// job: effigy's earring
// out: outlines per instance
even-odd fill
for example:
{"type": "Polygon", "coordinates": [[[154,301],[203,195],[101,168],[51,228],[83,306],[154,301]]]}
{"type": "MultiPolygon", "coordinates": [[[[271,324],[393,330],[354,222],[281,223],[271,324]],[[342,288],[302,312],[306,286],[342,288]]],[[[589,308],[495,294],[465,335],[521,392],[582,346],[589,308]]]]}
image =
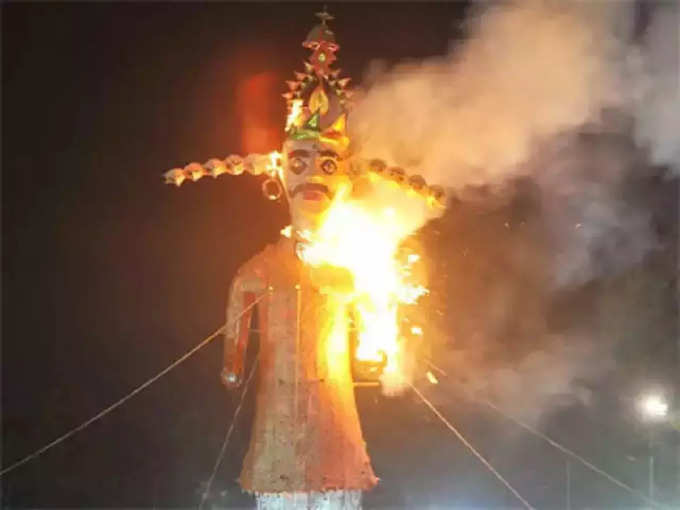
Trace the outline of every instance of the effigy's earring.
{"type": "Polygon", "coordinates": [[[262,191],[265,197],[272,201],[278,200],[282,196],[283,192],[283,188],[279,182],[275,177],[268,177],[262,184],[262,191]]]}
{"type": "Polygon", "coordinates": [[[281,155],[275,151],[270,153],[268,161],[266,165],[264,173],[268,176],[262,184],[262,190],[265,197],[272,201],[278,200],[283,195],[283,188],[277,177],[281,175],[281,155]]]}

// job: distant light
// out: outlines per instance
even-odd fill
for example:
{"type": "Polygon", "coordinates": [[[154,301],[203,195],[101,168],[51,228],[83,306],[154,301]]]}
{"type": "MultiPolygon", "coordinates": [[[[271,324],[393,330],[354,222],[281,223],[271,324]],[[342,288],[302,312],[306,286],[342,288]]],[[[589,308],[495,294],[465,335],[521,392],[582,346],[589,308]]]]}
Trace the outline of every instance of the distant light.
{"type": "Polygon", "coordinates": [[[643,398],[640,403],[640,408],[644,417],[651,419],[661,419],[667,416],[668,410],[668,405],[661,395],[655,394],[648,395],[643,398]]]}
{"type": "Polygon", "coordinates": [[[439,381],[438,380],[431,371],[427,371],[426,374],[426,376],[428,380],[431,384],[438,384],[439,381]]]}
{"type": "Polygon", "coordinates": [[[417,326],[413,326],[411,329],[411,333],[415,335],[421,336],[423,335],[423,331],[421,327],[417,326]]]}

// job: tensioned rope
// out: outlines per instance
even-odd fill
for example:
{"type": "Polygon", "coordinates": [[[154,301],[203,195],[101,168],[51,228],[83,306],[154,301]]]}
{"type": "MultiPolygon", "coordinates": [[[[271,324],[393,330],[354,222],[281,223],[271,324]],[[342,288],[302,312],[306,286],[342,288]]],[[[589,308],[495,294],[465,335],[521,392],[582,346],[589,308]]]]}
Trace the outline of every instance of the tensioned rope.
{"type": "Polygon", "coordinates": [[[528,510],[535,510],[503,476],[491,465],[487,459],[472,446],[465,438],[437,409],[413,384],[408,383],[413,390],[430,409],[444,424],[475,456],[524,506],[528,510]]]}
{"type": "MultiPolygon", "coordinates": [[[[134,389],[126,395],[81,424],[39,449],[7,467],[0,470],[0,477],[1,477],[33,459],[38,457],[47,451],[79,432],[117,408],[179,365],[217,337],[229,324],[224,324],[218,329],[185,354],[179,358],[163,370],[134,389]]],[[[234,320],[238,320],[268,294],[264,293],[241,312],[234,320]]]]}
{"type": "MultiPolygon", "coordinates": [[[[657,501],[653,500],[594,465],[586,459],[534,428],[516,418],[509,415],[504,412],[497,406],[487,399],[479,399],[469,396],[470,399],[483,404],[495,411],[503,417],[542,439],[555,448],[559,450],[563,453],[577,460],[591,470],[600,475],[619,487],[638,497],[646,502],[656,508],[662,509],[667,508],[657,501]]],[[[430,361],[426,360],[429,366],[442,375],[449,377],[448,373],[430,361]]]]}
{"type": "Polygon", "coordinates": [[[251,380],[256,370],[258,362],[258,357],[254,361],[242,392],[239,403],[234,413],[231,423],[226,432],[225,437],[211,474],[208,481],[206,488],[202,495],[198,509],[202,510],[206,500],[210,492],[214,479],[221,464],[235,426],[236,421],[240,412],[245,396],[249,389],[251,380]]]}

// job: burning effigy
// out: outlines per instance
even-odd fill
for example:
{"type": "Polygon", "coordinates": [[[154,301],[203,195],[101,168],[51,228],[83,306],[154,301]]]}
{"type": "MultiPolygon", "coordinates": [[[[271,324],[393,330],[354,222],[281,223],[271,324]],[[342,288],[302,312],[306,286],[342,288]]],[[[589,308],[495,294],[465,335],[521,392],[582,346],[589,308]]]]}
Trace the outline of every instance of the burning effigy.
{"type": "Polygon", "coordinates": [[[412,176],[380,159],[366,160],[353,156],[347,125],[353,91],[348,86],[350,80],[331,67],[339,47],[327,23],[332,17],[325,11],[316,15],[322,20],[310,32],[302,45],[311,51],[303,72],[296,72],[284,96],[287,102],[286,139],[280,151],[215,159],[170,170],[165,175],[166,182],[179,186],[186,180],[195,181],[205,176],[251,174],[263,178],[262,191],[271,200],[287,199],[292,224],[282,230],[280,239],[242,265],[233,281],[228,302],[222,380],[228,389],[241,386],[252,313],[256,303],[259,323],[259,369],[254,426],[239,482],[243,489],[256,495],[259,509],[320,508],[354,509],[361,507],[361,493],[374,487],[377,483],[364,442],[354,396],[354,380],[378,380],[387,394],[397,392],[406,385],[408,364],[405,354],[405,336],[422,336],[422,327],[403,318],[402,307],[415,305],[427,291],[420,268],[421,255],[402,243],[419,225],[412,220],[444,205],[444,192],[439,186],[429,186],[419,175],[412,176]]]}

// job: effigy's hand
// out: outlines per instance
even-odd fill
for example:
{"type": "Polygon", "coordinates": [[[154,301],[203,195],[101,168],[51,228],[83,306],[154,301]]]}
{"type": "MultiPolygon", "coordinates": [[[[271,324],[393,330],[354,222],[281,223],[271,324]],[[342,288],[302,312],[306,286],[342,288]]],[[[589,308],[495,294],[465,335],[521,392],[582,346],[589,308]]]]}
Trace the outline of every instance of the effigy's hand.
{"type": "Polygon", "coordinates": [[[237,389],[241,384],[241,378],[235,373],[230,371],[225,368],[221,372],[220,377],[221,381],[227,389],[237,389]]]}

